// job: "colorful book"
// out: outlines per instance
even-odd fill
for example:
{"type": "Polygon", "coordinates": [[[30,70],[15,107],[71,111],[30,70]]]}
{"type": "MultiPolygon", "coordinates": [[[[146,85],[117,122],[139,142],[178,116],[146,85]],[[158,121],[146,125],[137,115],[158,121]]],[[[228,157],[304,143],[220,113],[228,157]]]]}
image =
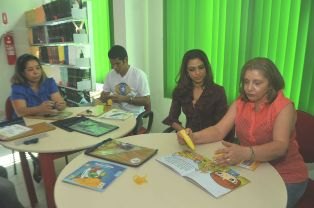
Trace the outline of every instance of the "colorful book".
{"type": "Polygon", "coordinates": [[[64,182],[90,189],[101,192],[105,190],[115,179],[121,175],[126,168],[122,166],[119,165],[106,162],[96,161],[89,161],[64,178],[63,180],[64,182]]]}
{"type": "Polygon", "coordinates": [[[111,119],[120,120],[124,120],[132,116],[134,114],[130,112],[129,112],[119,109],[111,109],[111,110],[105,113],[101,116],[98,118],[105,119],[111,119]]]}
{"type": "Polygon", "coordinates": [[[226,194],[236,189],[249,183],[249,180],[242,176],[237,172],[229,167],[222,167],[217,165],[211,160],[195,152],[190,151],[186,150],[186,151],[177,152],[170,155],[162,156],[156,160],[165,165],[173,170],[193,183],[199,186],[206,191],[212,195],[217,198],[226,194]]]}
{"type": "Polygon", "coordinates": [[[156,149],[140,146],[132,144],[119,141],[115,139],[107,139],[96,145],[90,148],[85,151],[85,154],[106,160],[126,165],[135,167],[139,166],[145,162],[158,152],[158,150],[156,149]]]}

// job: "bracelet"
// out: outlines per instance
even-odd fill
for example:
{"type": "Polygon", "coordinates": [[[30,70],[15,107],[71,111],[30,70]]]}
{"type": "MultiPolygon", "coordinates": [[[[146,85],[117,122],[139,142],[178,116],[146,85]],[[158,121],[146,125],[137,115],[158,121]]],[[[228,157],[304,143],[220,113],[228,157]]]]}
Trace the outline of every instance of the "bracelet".
{"type": "Polygon", "coordinates": [[[255,154],[254,150],[252,146],[249,146],[251,153],[251,155],[249,161],[254,161],[255,159],[255,154]]]}

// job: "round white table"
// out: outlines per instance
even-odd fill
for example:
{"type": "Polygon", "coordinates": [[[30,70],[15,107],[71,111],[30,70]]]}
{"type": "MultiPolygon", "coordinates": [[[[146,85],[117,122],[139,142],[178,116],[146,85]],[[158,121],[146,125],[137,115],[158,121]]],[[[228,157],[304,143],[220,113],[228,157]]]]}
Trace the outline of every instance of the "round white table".
{"type": "MultiPolygon", "coordinates": [[[[133,130],[136,124],[136,118],[132,116],[125,120],[101,119],[102,122],[119,126],[119,128],[113,131],[99,137],[95,137],[73,131],[72,133],[59,128],[39,135],[35,135],[30,137],[6,142],[0,142],[0,144],[7,148],[19,151],[24,177],[32,207],[35,207],[38,200],[35,191],[30,171],[26,157],[25,152],[33,152],[38,153],[39,163],[40,161],[40,167],[45,189],[48,208],[55,207],[53,196],[53,190],[56,179],[54,164],[55,159],[68,155],[92,146],[108,138],[112,138],[115,139],[126,135],[133,130]],[[23,141],[36,137],[39,138],[38,143],[27,145],[23,144],[23,141]]],[[[74,116],[88,109],[90,107],[72,107],[65,110],[72,112],[74,116]]],[[[24,118],[26,124],[29,125],[35,124],[41,122],[52,122],[52,120],[45,120],[29,118],[24,118]]],[[[91,117],[91,119],[99,120],[99,119],[91,117]]]]}
{"type": "MultiPolygon", "coordinates": [[[[111,184],[102,192],[98,192],[81,187],[62,182],[65,177],[88,161],[95,160],[100,160],[95,158],[81,154],[70,162],[62,171],[59,175],[56,182],[54,191],[56,204],[58,208],[77,207],[75,208],[96,207],[127,208],[131,207],[138,208],[174,208],[176,207],[185,208],[198,207],[196,208],[209,207],[249,207],[260,208],[269,207],[284,208],[286,205],[287,197],[285,185],[282,179],[275,169],[268,163],[263,163],[254,171],[249,170],[238,167],[231,167],[252,182],[231,192],[219,198],[215,198],[196,185],[190,182],[173,171],[155,160],[158,156],[170,154],[187,148],[186,146],[178,144],[175,133],[160,133],[158,134],[148,134],[126,137],[119,139],[122,141],[153,148],[158,148],[158,152],[155,156],[138,168],[128,167],[126,171],[111,184]],[[147,176],[147,183],[140,185],[136,184],[133,180],[134,175],[147,176]]],[[[196,152],[208,157],[212,158],[216,149],[222,146],[220,142],[196,146],[196,152]]]]}

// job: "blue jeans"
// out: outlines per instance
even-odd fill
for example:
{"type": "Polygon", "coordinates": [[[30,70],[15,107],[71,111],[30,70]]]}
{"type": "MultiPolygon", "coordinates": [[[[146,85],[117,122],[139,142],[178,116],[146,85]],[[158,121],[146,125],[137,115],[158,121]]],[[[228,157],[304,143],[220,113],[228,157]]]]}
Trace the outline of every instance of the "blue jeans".
{"type": "Polygon", "coordinates": [[[285,184],[286,186],[288,197],[287,208],[294,208],[300,198],[301,198],[305,191],[308,183],[308,180],[305,181],[300,183],[287,183],[285,184]]]}

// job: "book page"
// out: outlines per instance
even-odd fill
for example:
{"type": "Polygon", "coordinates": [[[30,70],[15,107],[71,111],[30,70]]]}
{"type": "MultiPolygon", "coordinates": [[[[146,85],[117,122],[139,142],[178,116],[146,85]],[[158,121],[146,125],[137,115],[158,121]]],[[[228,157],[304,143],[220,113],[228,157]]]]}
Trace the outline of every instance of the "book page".
{"type": "Polygon", "coordinates": [[[179,155],[173,154],[173,155],[161,157],[156,159],[158,161],[168,166],[174,170],[182,176],[184,176],[190,173],[195,171],[198,167],[198,166],[193,160],[179,155]]]}
{"type": "Polygon", "coordinates": [[[111,110],[105,113],[98,118],[105,119],[109,119],[124,120],[128,118],[133,115],[132,113],[119,109],[111,109],[111,110]]]}
{"type": "Polygon", "coordinates": [[[177,152],[171,155],[161,157],[156,160],[166,165],[177,172],[182,176],[200,187],[215,197],[219,197],[239,187],[249,183],[249,180],[242,176],[238,173],[229,167],[224,167],[216,165],[216,163],[209,159],[195,152],[187,150],[181,152],[177,152]]]}
{"type": "Polygon", "coordinates": [[[1,128],[0,129],[0,138],[3,139],[4,139],[16,136],[32,130],[33,129],[22,125],[16,124],[14,124],[12,125],[1,128]]]}

